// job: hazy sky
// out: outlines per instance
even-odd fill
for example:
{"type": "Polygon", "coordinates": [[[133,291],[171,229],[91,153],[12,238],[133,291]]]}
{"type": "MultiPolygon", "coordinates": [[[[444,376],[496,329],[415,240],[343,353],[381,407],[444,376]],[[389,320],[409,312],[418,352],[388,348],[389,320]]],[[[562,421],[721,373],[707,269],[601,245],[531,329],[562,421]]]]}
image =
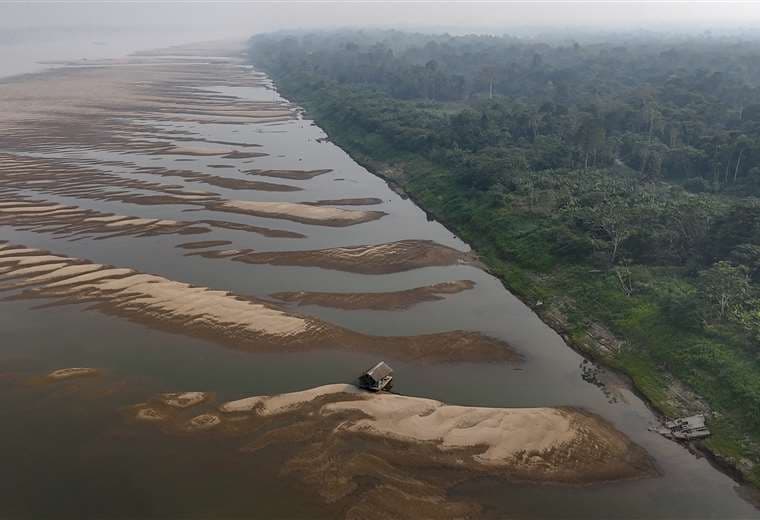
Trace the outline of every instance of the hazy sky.
{"type": "Polygon", "coordinates": [[[167,25],[186,27],[189,33],[199,31],[234,36],[285,28],[353,26],[377,26],[459,28],[466,30],[482,27],[498,33],[523,27],[600,28],[615,30],[626,28],[701,30],[708,29],[750,29],[760,24],[760,2],[727,3],[705,2],[424,2],[404,1],[388,2],[258,1],[90,2],[61,1],[57,2],[12,2],[0,0],[0,29],[40,26],[80,25],[109,27],[140,26],[148,28],[167,25]]]}

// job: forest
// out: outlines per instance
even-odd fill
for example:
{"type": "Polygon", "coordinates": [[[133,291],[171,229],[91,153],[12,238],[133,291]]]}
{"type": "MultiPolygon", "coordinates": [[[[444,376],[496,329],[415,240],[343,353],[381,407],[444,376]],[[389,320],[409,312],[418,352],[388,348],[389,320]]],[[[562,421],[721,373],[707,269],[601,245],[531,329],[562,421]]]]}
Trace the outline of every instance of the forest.
{"type": "Polygon", "coordinates": [[[278,33],[253,36],[249,47],[251,63],[273,77],[282,93],[305,106],[311,116],[359,162],[398,185],[434,217],[441,220],[475,248],[495,275],[587,355],[627,373],[652,404],[666,414],[711,409],[709,449],[756,484],[760,483],[760,199],[760,41],[705,34],[697,37],[636,34],[518,39],[513,37],[430,35],[392,31],[341,31],[305,33],[278,33]]]}

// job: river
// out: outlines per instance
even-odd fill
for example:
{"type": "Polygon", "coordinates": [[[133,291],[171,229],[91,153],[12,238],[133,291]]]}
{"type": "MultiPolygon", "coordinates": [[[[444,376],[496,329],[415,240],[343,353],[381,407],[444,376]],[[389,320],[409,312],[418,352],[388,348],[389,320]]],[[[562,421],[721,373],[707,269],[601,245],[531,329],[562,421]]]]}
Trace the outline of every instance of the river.
{"type": "MultiPolygon", "coordinates": [[[[163,437],[124,428],[120,408],[159,391],[201,390],[215,393],[218,400],[294,391],[334,382],[349,382],[380,358],[377,353],[328,349],[285,353],[253,353],[222,347],[212,340],[178,334],[86,308],[86,304],[40,308],[40,300],[0,301],[0,461],[0,516],[6,518],[203,518],[213,511],[215,518],[333,517],[338,511],[279,478],[267,455],[252,460],[190,437],[163,437]],[[22,374],[31,380],[56,368],[93,365],[103,370],[113,386],[83,398],[79,392],[50,392],[44,384],[31,383],[7,387],[2,376],[22,374]]],[[[127,267],[196,285],[266,299],[281,291],[394,291],[454,280],[474,280],[476,287],[401,311],[343,310],[312,305],[291,309],[352,330],[375,335],[413,335],[458,329],[478,331],[506,342],[525,358],[522,364],[464,362],[437,363],[385,358],[395,368],[397,392],[456,404],[499,407],[571,406],[584,408],[605,418],[651,454],[662,474],[658,477],[583,486],[513,483],[498,478],[467,483],[453,492],[475,496],[493,518],[747,518],[759,515],[755,508],[739,496],[737,484],[702,458],[648,430],[657,420],[643,402],[624,385],[613,385],[606,391],[582,379],[583,359],[496,279],[474,265],[427,267],[389,274],[360,274],[316,267],[257,265],[188,255],[177,245],[199,239],[181,235],[99,237],[92,234],[73,240],[55,234],[0,225],[0,239],[105,264],[127,267]]],[[[204,174],[243,179],[243,168],[294,170],[331,169],[328,173],[304,180],[263,179],[301,187],[303,191],[279,192],[213,187],[175,177],[165,181],[186,190],[211,190],[224,199],[288,202],[375,197],[383,203],[366,208],[388,213],[382,219],[346,227],[329,227],[269,218],[224,214],[225,220],[302,233],[305,239],[270,237],[240,230],[216,229],[207,237],[257,251],[292,251],[423,239],[466,251],[468,246],[333,145],[319,127],[300,117],[282,121],[258,123],[156,122],[158,128],[180,130],[209,141],[257,144],[268,156],[249,159],[199,156],[178,164],[176,155],[156,155],[72,145],[64,150],[29,153],[157,167],[190,169],[204,174]]],[[[218,212],[179,205],[146,205],[38,191],[33,185],[23,194],[101,212],[174,220],[220,219],[218,212]]],[[[222,77],[213,92],[247,101],[287,102],[269,88],[225,85],[222,77]]],[[[110,174],[155,182],[155,175],[112,168],[110,174]]],[[[27,61],[0,75],[32,70],[27,61]]]]}

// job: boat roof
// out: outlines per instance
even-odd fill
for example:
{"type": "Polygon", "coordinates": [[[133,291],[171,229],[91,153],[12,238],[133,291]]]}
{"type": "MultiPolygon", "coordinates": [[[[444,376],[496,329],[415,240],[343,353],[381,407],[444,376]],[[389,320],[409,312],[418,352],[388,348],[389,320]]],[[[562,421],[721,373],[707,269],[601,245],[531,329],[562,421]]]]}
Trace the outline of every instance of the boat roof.
{"type": "Polygon", "coordinates": [[[381,361],[373,367],[366,372],[366,374],[376,381],[379,381],[393,373],[393,370],[385,362],[381,361]]]}
{"type": "Polygon", "coordinates": [[[704,415],[700,414],[692,416],[679,418],[667,422],[666,425],[670,428],[678,427],[679,428],[683,428],[689,430],[702,428],[706,427],[704,415]]]}

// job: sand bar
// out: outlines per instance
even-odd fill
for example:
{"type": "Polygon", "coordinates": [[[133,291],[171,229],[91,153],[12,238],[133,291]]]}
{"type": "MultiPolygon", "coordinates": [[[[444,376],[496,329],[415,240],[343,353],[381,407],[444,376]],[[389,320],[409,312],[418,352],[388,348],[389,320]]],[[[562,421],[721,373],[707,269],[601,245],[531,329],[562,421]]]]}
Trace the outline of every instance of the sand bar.
{"type": "Polygon", "coordinates": [[[209,203],[207,207],[212,210],[237,213],[270,218],[276,218],[290,220],[301,223],[340,227],[353,225],[379,219],[387,213],[376,211],[369,211],[349,210],[331,207],[316,206],[308,204],[281,202],[229,201],[209,203]]]}
{"type": "Polygon", "coordinates": [[[179,393],[165,393],[160,395],[160,399],[163,404],[173,407],[182,409],[198,405],[209,398],[209,394],[204,392],[181,392],[179,393]]]}
{"type": "Polygon", "coordinates": [[[447,282],[400,291],[390,292],[346,293],[322,292],[288,292],[272,293],[272,297],[279,300],[300,305],[314,305],[349,310],[361,309],[380,310],[400,310],[407,309],[419,303],[443,300],[446,295],[455,294],[473,288],[476,284],[468,279],[451,282],[447,282]]]}
{"type": "Polygon", "coordinates": [[[301,251],[276,251],[268,252],[242,251],[231,252],[219,251],[198,252],[194,253],[208,258],[226,258],[245,263],[291,266],[316,267],[365,274],[384,274],[401,272],[419,268],[463,264],[473,264],[477,261],[473,255],[428,240],[406,240],[384,244],[353,246],[301,251]]]}
{"type": "Polygon", "coordinates": [[[7,251],[18,251],[2,258],[8,267],[0,275],[0,290],[17,291],[10,298],[45,298],[62,303],[97,302],[95,309],[153,326],[187,334],[202,336],[238,349],[257,351],[304,351],[322,348],[375,351],[393,359],[411,359],[433,361],[454,361],[459,360],[505,362],[519,362],[521,358],[500,340],[469,331],[454,331],[412,336],[372,336],[358,333],[313,318],[297,315],[268,303],[167,279],[163,277],[56,255],[62,262],[18,269],[15,262],[50,256],[47,252],[34,250],[32,255],[15,246],[5,246],[7,251]],[[25,270],[39,268],[43,270],[31,272],[25,270]]]}
{"type": "Polygon", "coordinates": [[[77,368],[65,368],[56,370],[48,374],[48,378],[56,380],[70,379],[74,378],[92,376],[97,375],[100,370],[93,368],[75,367],[77,368]]]}
{"type": "Polygon", "coordinates": [[[365,392],[351,385],[333,384],[275,396],[256,396],[223,404],[219,409],[224,413],[248,413],[261,418],[272,418],[282,414],[296,414],[306,422],[311,417],[328,422],[330,435],[385,439],[408,445],[403,451],[413,458],[416,449],[445,464],[454,464],[476,471],[505,471],[521,478],[545,481],[580,482],[634,477],[653,473],[654,469],[647,454],[603,419],[578,409],[566,408],[492,408],[448,405],[435,400],[394,394],[365,392]]]}

